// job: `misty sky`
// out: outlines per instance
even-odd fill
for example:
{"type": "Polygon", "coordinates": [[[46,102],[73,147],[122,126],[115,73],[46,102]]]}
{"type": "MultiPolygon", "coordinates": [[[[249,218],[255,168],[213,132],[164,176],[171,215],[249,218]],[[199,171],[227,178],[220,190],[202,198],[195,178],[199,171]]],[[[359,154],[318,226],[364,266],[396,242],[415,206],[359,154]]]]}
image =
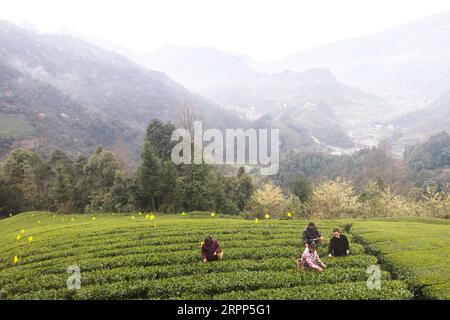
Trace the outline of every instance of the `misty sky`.
{"type": "Polygon", "coordinates": [[[395,25],[411,21],[424,16],[450,10],[450,1],[445,0],[268,0],[98,0],[0,0],[0,18],[19,24],[26,20],[30,21],[42,31],[52,32],[64,25],[77,32],[119,44],[142,53],[147,52],[167,43],[180,45],[207,46],[244,53],[260,61],[276,59],[298,51],[328,42],[373,33],[395,25]]]}

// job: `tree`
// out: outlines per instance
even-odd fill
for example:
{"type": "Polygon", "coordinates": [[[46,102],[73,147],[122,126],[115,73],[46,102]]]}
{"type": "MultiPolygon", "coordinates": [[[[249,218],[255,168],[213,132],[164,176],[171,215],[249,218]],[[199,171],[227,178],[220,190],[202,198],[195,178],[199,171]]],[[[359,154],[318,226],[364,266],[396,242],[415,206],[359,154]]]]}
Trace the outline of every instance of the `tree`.
{"type": "Polygon", "coordinates": [[[189,174],[183,177],[183,207],[187,210],[210,210],[211,206],[211,200],[208,196],[208,183],[207,183],[210,171],[210,167],[205,164],[194,164],[190,165],[189,164],[190,170],[189,174]]]}
{"type": "Polygon", "coordinates": [[[300,199],[300,201],[304,203],[308,201],[311,195],[312,191],[312,187],[308,180],[305,179],[303,175],[299,174],[301,175],[297,175],[293,182],[291,184],[291,192],[300,199]]]}
{"type": "Polygon", "coordinates": [[[175,130],[175,126],[169,122],[165,124],[157,119],[152,120],[147,129],[146,135],[146,139],[152,146],[156,156],[161,160],[171,160],[171,152],[176,143],[175,141],[171,141],[171,136],[174,130],[175,130]]]}
{"type": "Polygon", "coordinates": [[[76,181],[74,164],[72,160],[63,152],[59,150],[55,150],[52,155],[51,159],[48,164],[49,175],[48,176],[49,192],[48,196],[49,200],[49,208],[50,210],[68,213],[75,210],[74,204],[76,181]]]}
{"type": "Polygon", "coordinates": [[[245,171],[244,167],[240,167],[237,174],[236,179],[233,180],[233,182],[236,181],[233,194],[231,195],[239,211],[243,211],[247,206],[249,202],[254,191],[254,186],[251,178],[245,171]]]}
{"type": "Polygon", "coordinates": [[[130,200],[129,191],[129,182],[124,172],[120,170],[116,170],[114,178],[114,182],[111,188],[110,193],[111,205],[109,209],[114,212],[125,212],[131,210],[131,206],[129,204],[129,198],[130,200]]]}
{"type": "Polygon", "coordinates": [[[181,183],[180,179],[177,174],[177,170],[171,161],[163,161],[161,168],[160,178],[162,182],[161,187],[161,208],[168,212],[175,213],[178,208],[180,204],[180,200],[182,192],[181,183]]]}
{"type": "Polygon", "coordinates": [[[44,168],[44,164],[40,158],[34,153],[32,151],[21,149],[14,149],[5,159],[3,167],[3,174],[5,183],[14,191],[13,198],[8,202],[13,205],[12,211],[17,212],[29,210],[34,210],[43,209],[44,198],[41,183],[46,180],[42,179],[44,168]]]}
{"type": "Polygon", "coordinates": [[[450,192],[448,192],[448,186],[442,187],[434,185],[430,185],[425,188],[422,193],[422,197],[421,197],[423,209],[429,215],[435,217],[443,217],[450,212],[450,192]]]}
{"type": "Polygon", "coordinates": [[[318,218],[333,218],[353,216],[358,213],[358,207],[357,198],[354,193],[352,185],[341,178],[337,178],[336,180],[328,180],[316,186],[313,191],[309,205],[309,209],[312,216],[318,218]]]}
{"type": "Polygon", "coordinates": [[[142,163],[138,169],[135,176],[136,182],[136,190],[137,194],[135,196],[138,207],[145,210],[148,209],[156,210],[159,200],[159,198],[162,194],[161,167],[160,161],[157,157],[153,147],[148,140],[144,140],[144,147],[141,155],[142,163]]]}
{"type": "Polygon", "coordinates": [[[20,201],[17,197],[18,192],[17,187],[10,185],[7,181],[1,170],[0,171],[0,215],[6,215],[10,213],[14,213],[18,212],[17,208],[21,205],[20,201]]]}
{"type": "Polygon", "coordinates": [[[305,205],[295,194],[289,194],[289,195],[286,200],[284,211],[287,214],[289,212],[294,216],[300,217],[302,218],[306,218],[305,211],[304,209],[305,205]]]}
{"type": "Polygon", "coordinates": [[[116,171],[120,169],[120,165],[111,152],[105,151],[100,147],[98,147],[95,155],[89,159],[84,167],[84,173],[86,181],[86,185],[89,191],[87,210],[97,211],[100,210],[105,210],[105,208],[110,208],[112,201],[110,191],[114,184],[116,175],[116,171]]]}
{"type": "Polygon", "coordinates": [[[75,212],[83,212],[88,204],[89,198],[89,191],[86,177],[84,171],[84,169],[88,161],[87,158],[81,155],[76,160],[74,164],[74,174],[75,178],[74,193],[73,204],[75,212]]]}
{"type": "Polygon", "coordinates": [[[258,214],[269,214],[274,217],[277,217],[281,215],[285,206],[285,198],[280,187],[275,185],[271,182],[268,182],[254,192],[251,198],[251,204],[252,209],[257,211],[258,214]]]}

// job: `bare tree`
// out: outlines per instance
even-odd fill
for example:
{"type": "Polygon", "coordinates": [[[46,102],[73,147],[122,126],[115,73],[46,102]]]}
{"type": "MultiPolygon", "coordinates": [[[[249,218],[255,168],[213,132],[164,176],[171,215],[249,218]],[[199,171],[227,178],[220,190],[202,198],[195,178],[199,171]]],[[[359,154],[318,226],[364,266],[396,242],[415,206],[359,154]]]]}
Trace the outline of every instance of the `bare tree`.
{"type": "Polygon", "coordinates": [[[190,106],[184,100],[183,106],[181,111],[180,120],[182,125],[184,129],[188,130],[191,135],[191,136],[195,133],[193,132],[194,128],[194,122],[196,117],[196,113],[194,107],[190,106]]]}

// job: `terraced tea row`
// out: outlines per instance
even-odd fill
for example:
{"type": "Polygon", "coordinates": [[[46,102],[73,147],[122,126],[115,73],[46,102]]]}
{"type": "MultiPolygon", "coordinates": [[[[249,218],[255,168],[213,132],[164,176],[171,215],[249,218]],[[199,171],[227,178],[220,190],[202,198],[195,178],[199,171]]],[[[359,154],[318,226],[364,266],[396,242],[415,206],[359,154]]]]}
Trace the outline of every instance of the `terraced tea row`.
{"type": "MultiPolygon", "coordinates": [[[[156,227],[142,216],[136,215],[132,220],[129,215],[97,215],[95,220],[88,216],[68,216],[64,217],[38,213],[26,213],[0,222],[3,231],[0,240],[6,245],[0,249],[0,298],[7,299],[187,299],[211,297],[220,299],[254,297],[252,292],[259,293],[262,297],[284,299],[288,298],[303,299],[309,297],[305,290],[330,298],[330,288],[343,289],[350,298],[384,298],[388,299],[409,298],[408,292],[400,282],[391,280],[388,273],[382,272],[383,290],[370,290],[363,286],[368,276],[366,268],[377,263],[376,258],[365,254],[362,245],[351,243],[352,256],[342,258],[323,258],[328,267],[324,273],[300,272],[296,266],[296,260],[303,249],[300,243],[300,236],[307,221],[293,220],[256,222],[240,219],[198,218],[167,216],[156,216],[156,227]],[[202,263],[200,257],[200,243],[210,232],[220,241],[225,253],[225,260],[215,263],[202,263]],[[68,290],[66,284],[68,276],[66,270],[71,264],[81,267],[81,290],[68,290]],[[23,231],[24,238],[32,234],[35,240],[31,243],[14,238],[23,231]],[[355,295],[349,294],[353,286],[355,295]],[[18,258],[17,262],[12,261],[14,256],[18,258]]],[[[319,226],[325,236],[334,227],[343,221],[320,221],[319,226]]],[[[318,250],[322,256],[326,255],[326,245],[318,250]]]]}

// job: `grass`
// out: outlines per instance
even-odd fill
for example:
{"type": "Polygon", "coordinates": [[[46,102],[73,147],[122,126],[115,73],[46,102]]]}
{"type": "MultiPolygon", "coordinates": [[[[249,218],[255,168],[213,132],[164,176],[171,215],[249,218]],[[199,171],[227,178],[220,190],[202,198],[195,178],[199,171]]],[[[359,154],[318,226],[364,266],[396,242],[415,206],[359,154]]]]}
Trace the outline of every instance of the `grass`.
{"type": "MultiPolygon", "coordinates": [[[[328,267],[324,273],[301,272],[296,269],[296,260],[300,254],[300,236],[307,221],[291,220],[254,222],[237,218],[174,216],[157,215],[154,221],[147,220],[144,215],[122,215],[108,214],[88,215],[58,215],[40,212],[30,212],[17,215],[0,221],[0,299],[273,299],[411,299],[412,295],[404,280],[393,280],[388,272],[382,272],[382,290],[371,290],[366,287],[367,267],[377,263],[377,257],[365,254],[363,246],[352,242],[350,256],[343,258],[322,258],[328,267]],[[209,232],[213,234],[224,248],[225,260],[206,264],[201,261],[199,253],[200,243],[209,232]],[[70,265],[78,265],[81,270],[81,290],[68,290],[66,284],[69,275],[66,270],[70,265]],[[16,255],[19,260],[15,265],[13,260],[16,255]],[[33,242],[28,241],[28,236],[33,236],[33,242]]],[[[354,223],[353,229],[363,232],[364,223],[359,221],[317,221],[322,232],[327,238],[334,226],[354,223]]],[[[326,248],[320,248],[320,255],[326,255],[326,248]]],[[[374,225],[386,223],[375,221],[374,225]]]]}
{"type": "Polygon", "coordinates": [[[366,243],[371,252],[378,255],[389,270],[400,278],[405,279],[412,291],[420,298],[443,299],[450,299],[450,222],[445,220],[431,219],[422,221],[418,219],[390,220],[392,221],[361,221],[355,222],[351,230],[366,243]]]}

